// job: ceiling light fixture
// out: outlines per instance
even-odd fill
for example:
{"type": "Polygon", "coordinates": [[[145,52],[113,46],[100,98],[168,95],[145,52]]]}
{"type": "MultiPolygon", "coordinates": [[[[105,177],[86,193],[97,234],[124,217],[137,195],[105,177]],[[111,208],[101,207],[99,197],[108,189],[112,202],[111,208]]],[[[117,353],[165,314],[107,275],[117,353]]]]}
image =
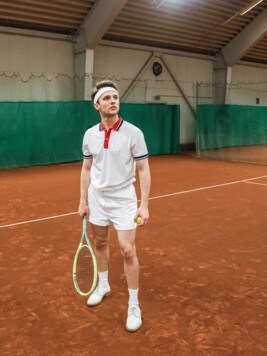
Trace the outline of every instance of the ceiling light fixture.
{"type": "Polygon", "coordinates": [[[158,8],[166,2],[166,0],[160,0],[156,1],[158,0],[153,0],[151,3],[151,5],[153,5],[157,8],[158,8]]]}
{"type": "Polygon", "coordinates": [[[254,0],[251,4],[247,5],[244,9],[239,11],[232,16],[228,19],[225,21],[224,21],[223,25],[227,24],[229,22],[236,17],[240,15],[244,15],[245,14],[257,5],[263,1],[264,0],[256,0],[256,1],[254,0]]]}
{"type": "Polygon", "coordinates": [[[257,5],[263,1],[264,0],[257,0],[255,1],[244,9],[245,10],[241,10],[240,15],[244,15],[245,14],[257,5]]]}

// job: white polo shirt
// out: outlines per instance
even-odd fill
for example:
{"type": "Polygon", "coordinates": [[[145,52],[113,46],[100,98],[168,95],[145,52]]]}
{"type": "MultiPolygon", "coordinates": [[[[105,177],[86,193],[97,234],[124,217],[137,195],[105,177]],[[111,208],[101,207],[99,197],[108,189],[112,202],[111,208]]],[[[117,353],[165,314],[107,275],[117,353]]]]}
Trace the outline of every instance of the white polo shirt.
{"type": "Polygon", "coordinates": [[[83,155],[85,159],[93,159],[90,173],[91,177],[91,183],[96,190],[105,191],[119,189],[135,181],[135,170],[136,166],[135,161],[147,158],[148,154],[147,148],[142,131],[138,128],[119,117],[119,118],[112,128],[107,131],[101,123],[94,126],[86,131],[83,141],[83,155]]]}

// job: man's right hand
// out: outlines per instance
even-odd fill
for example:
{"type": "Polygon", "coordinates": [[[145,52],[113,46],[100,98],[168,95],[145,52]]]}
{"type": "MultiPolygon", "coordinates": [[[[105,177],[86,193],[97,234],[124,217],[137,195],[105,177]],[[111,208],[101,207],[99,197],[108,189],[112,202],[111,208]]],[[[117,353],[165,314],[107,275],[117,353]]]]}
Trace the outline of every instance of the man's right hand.
{"type": "Polygon", "coordinates": [[[79,215],[82,217],[85,215],[86,215],[88,220],[89,216],[89,208],[87,202],[80,202],[78,210],[79,215]]]}

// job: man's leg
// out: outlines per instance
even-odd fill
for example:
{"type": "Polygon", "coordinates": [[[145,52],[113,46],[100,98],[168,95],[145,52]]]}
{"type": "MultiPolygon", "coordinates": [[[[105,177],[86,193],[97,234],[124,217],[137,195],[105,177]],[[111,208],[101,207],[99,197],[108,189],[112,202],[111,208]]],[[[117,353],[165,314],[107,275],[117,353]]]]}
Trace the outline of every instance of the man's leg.
{"type": "Polygon", "coordinates": [[[141,311],[139,307],[138,295],[139,287],[139,263],[136,252],[135,239],[136,234],[136,230],[135,229],[131,230],[117,230],[119,243],[124,262],[124,270],[129,292],[128,313],[126,327],[128,331],[135,331],[139,329],[142,324],[141,311]]]}
{"type": "Polygon", "coordinates": [[[109,257],[110,257],[108,244],[109,238],[109,226],[99,226],[92,224],[91,225],[94,239],[95,243],[95,253],[97,262],[99,282],[97,287],[93,294],[89,298],[87,302],[87,306],[94,306],[100,304],[103,298],[109,294],[110,294],[110,288],[108,280],[108,273],[109,257]]]}
{"type": "Polygon", "coordinates": [[[123,257],[124,263],[124,269],[125,275],[127,282],[128,288],[133,289],[139,289],[139,264],[136,252],[135,241],[136,230],[134,229],[132,230],[119,230],[117,231],[120,248],[123,257]]]}
{"type": "Polygon", "coordinates": [[[98,270],[99,272],[103,272],[108,270],[109,258],[110,258],[108,242],[109,242],[109,226],[98,226],[91,223],[91,226],[95,244],[95,253],[97,261],[98,270]]]}

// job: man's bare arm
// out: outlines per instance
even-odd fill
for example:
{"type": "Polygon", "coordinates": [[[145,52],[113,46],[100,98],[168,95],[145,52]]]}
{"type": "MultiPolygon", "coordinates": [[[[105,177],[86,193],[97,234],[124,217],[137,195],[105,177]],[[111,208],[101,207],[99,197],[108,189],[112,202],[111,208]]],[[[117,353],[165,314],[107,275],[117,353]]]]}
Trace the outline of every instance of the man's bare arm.
{"type": "Polygon", "coordinates": [[[142,160],[138,160],[136,163],[137,170],[138,170],[140,186],[141,194],[141,202],[136,214],[136,219],[139,215],[142,219],[142,223],[137,226],[144,226],[147,222],[149,218],[148,203],[149,196],[151,183],[151,179],[149,165],[148,158],[142,160]]]}
{"type": "Polygon", "coordinates": [[[88,196],[88,190],[91,180],[90,174],[92,163],[92,159],[84,159],[80,178],[80,198],[79,211],[79,215],[82,216],[87,215],[87,217],[89,217],[88,196]]]}

